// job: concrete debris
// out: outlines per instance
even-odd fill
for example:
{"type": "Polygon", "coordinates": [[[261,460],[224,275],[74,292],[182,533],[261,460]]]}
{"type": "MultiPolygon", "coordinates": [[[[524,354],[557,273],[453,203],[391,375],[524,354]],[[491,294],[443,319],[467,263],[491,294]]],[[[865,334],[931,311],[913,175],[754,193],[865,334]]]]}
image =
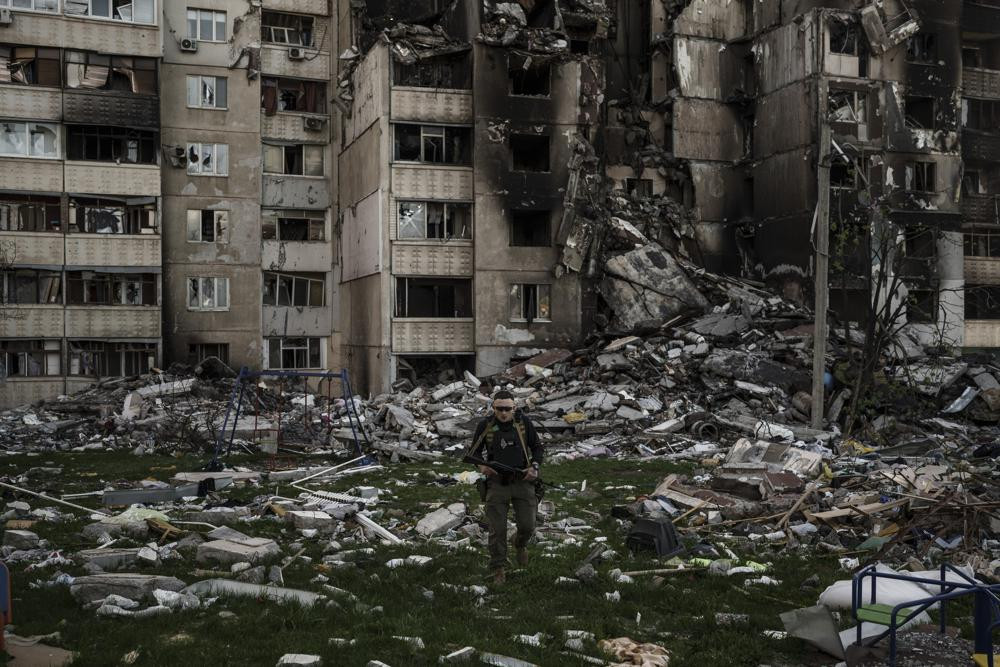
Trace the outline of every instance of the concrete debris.
{"type": "Polygon", "coordinates": [[[127,573],[120,574],[100,574],[75,578],[70,585],[70,593],[81,605],[104,599],[113,594],[137,601],[152,601],[154,592],[158,590],[175,591],[182,591],[187,584],[173,577],[127,573]]]}
{"type": "Polygon", "coordinates": [[[279,660],[276,667],[292,666],[311,667],[320,667],[322,664],[321,656],[317,655],[299,654],[284,654],[279,660]]]}

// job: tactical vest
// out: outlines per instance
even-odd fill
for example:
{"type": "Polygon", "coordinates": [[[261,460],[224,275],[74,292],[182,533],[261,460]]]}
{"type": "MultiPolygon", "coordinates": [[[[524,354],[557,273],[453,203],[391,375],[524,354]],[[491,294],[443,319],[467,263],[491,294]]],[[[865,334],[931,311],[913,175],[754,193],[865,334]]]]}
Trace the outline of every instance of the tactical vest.
{"type": "MultiPolygon", "coordinates": [[[[489,445],[491,447],[495,446],[497,429],[495,417],[491,417],[488,421],[483,431],[474,443],[470,452],[474,454],[479,448],[488,435],[491,439],[489,445]]],[[[514,428],[518,436],[525,458],[526,464],[531,465],[531,456],[526,443],[526,427],[520,416],[514,418],[514,428]]]]}

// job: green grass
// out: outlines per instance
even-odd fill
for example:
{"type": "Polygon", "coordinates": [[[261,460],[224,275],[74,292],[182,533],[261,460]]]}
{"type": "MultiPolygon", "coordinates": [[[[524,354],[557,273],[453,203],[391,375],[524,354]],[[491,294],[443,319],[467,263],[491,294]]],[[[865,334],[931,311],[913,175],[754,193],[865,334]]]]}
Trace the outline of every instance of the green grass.
{"type": "MultiPolygon", "coordinates": [[[[349,570],[324,570],[321,563],[324,539],[304,540],[311,563],[298,560],[284,570],[286,586],[322,592],[311,580],[322,571],[333,585],[356,594],[366,612],[344,602],[307,609],[248,599],[221,599],[209,608],[146,620],[99,619],[73,602],[66,587],[31,589],[28,582],[48,579],[53,571],[24,572],[24,565],[13,566],[15,631],[22,636],[60,631],[63,647],[80,653],[76,665],[118,665],[125,654],[138,650],[137,665],[215,664],[272,665],[286,652],[322,654],[328,665],[362,665],[374,658],[393,666],[435,664],[438,656],[467,645],[544,665],[581,665],[577,658],[560,656],[564,629],[589,630],[599,639],[626,636],[659,644],[672,652],[671,667],[832,663],[798,640],[769,640],[762,632],[781,629],[779,612],[814,604],[820,589],[801,590],[800,582],[817,572],[823,585],[844,577],[834,558],[765,551],[743,554],[753,560],[775,563],[771,575],[784,583],[741,592],[742,577],[722,578],[696,573],[669,576],[656,585],[650,576],[637,577],[634,584],[615,584],[605,575],[614,568],[630,571],[664,566],[648,554],[630,555],[623,544],[628,526],[610,517],[610,508],[649,491],[669,472],[690,472],[688,467],[657,461],[583,460],[545,466],[546,480],[565,486],[546,495],[556,506],[555,519],[571,516],[589,521],[593,528],[574,543],[532,547],[533,561],[527,570],[512,570],[505,588],[491,590],[480,605],[472,594],[443,587],[487,584],[486,553],[484,547],[456,548],[417,541],[394,547],[378,546],[375,556],[349,570]],[[600,535],[619,557],[598,566],[599,579],[572,587],[555,586],[556,577],[571,575],[600,535]],[[411,554],[431,555],[433,562],[422,568],[387,569],[386,560],[411,554]],[[554,637],[542,649],[513,643],[512,636],[540,632],[554,637]],[[730,627],[715,624],[716,611],[749,615],[749,624],[730,627]],[[392,636],[421,636],[427,648],[418,651],[392,636]],[[329,637],[356,638],[354,647],[330,647],[329,637]],[[621,602],[607,601],[605,593],[619,590],[621,602]],[[223,609],[237,614],[235,621],[218,616],[223,609]],[[583,479],[587,480],[587,493],[578,492],[583,479]]],[[[17,474],[36,466],[63,466],[60,475],[40,478],[31,486],[59,493],[94,491],[118,480],[167,479],[176,472],[197,469],[200,459],[86,453],[9,457],[0,461],[3,475],[17,474]]],[[[450,460],[441,464],[396,464],[366,476],[353,476],[319,488],[343,491],[361,483],[384,490],[378,508],[409,526],[438,504],[464,500],[474,513],[479,506],[474,487],[440,482],[464,467],[450,460]]],[[[77,534],[90,520],[82,516],[70,522],[36,524],[33,530],[69,553],[90,546],[77,534]]],[[[300,535],[275,518],[234,525],[245,533],[276,538],[286,546],[300,535]]],[[[194,561],[170,561],[156,571],[193,583],[194,561]]],[[[274,485],[225,490],[221,495],[245,500],[274,492],[274,485]]],[[[25,498],[34,508],[46,505],[42,500],[25,498]]],[[[288,486],[278,489],[282,495],[297,495],[288,486]]],[[[76,565],[66,570],[75,575],[84,574],[76,565]]],[[[96,498],[79,502],[96,508],[96,498]]],[[[589,646],[590,655],[601,655],[596,646],[589,646]]],[[[244,458],[239,464],[262,466],[244,458]]]]}

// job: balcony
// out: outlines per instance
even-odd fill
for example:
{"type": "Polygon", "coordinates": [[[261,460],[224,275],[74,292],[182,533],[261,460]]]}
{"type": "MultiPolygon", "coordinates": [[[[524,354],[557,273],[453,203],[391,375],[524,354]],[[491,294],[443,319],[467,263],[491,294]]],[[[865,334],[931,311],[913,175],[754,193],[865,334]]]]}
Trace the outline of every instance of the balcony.
{"type": "Polygon", "coordinates": [[[159,236],[151,235],[71,234],[66,237],[66,264],[73,267],[106,266],[157,267],[161,266],[161,242],[159,236]]]}
{"type": "Polygon", "coordinates": [[[431,164],[406,165],[397,163],[392,168],[392,192],[398,198],[409,198],[443,200],[473,200],[473,170],[468,167],[459,167],[431,164]]]}
{"type": "Polygon", "coordinates": [[[266,207],[281,208],[296,207],[300,208],[321,209],[330,207],[332,199],[330,191],[330,179],[325,177],[309,177],[294,175],[282,175],[265,173],[263,177],[262,194],[262,206],[266,207]]]}
{"type": "Polygon", "coordinates": [[[330,122],[328,114],[322,114],[287,112],[279,112],[269,116],[265,114],[261,114],[261,134],[263,138],[300,142],[330,142],[330,122]],[[322,125],[320,130],[305,129],[306,119],[314,119],[322,125]]]}
{"type": "Polygon", "coordinates": [[[62,304],[41,304],[35,305],[11,306],[5,309],[4,318],[0,324],[0,335],[13,338],[28,338],[61,337],[64,324],[64,312],[62,304]]]}
{"type": "Polygon", "coordinates": [[[1000,155],[1000,135],[974,130],[966,127],[962,129],[961,142],[963,159],[967,160],[996,161],[1000,155]]]}
{"type": "Polygon", "coordinates": [[[392,270],[394,274],[409,275],[471,276],[474,272],[473,248],[471,241],[452,240],[447,242],[428,243],[424,242],[397,241],[392,244],[392,270]]]}
{"type": "Polygon", "coordinates": [[[300,48],[305,57],[301,59],[289,59],[289,47],[270,44],[263,44],[260,50],[261,56],[261,72],[265,75],[285,76],[305,79],[330,80],[330,53],[323,51],[317,51],[313,48],[305,47],[300,48]]]}
{"type": "Polygon", "coordinates": [[[963,95],[967,97],[984,98],[1000,98],[1000,71],[996,70],[980,68],[964,67],[962,73],[962,85],[963,95]]]}
{"type": "Polygon", "coordinates": [[[329,242],[311,242],[264,240],[262,247],[261,266],[267,270],[297,272],[327,272],[331,270],[334,261],[332,247],[329,242]]]}
{"type": "Polygon", "coordinates": [[[398,354],[441,353],[475,353],[474,319],[432,319],[415,318],[411,319],[392,319],[392,352],[398,354]]]}
{"type": "Polygon", "coordinates": [[[268,10],[292,12],[303,14],[309,14],[323,16],[328,14],[328,0],[263,0],[263,8],[268,10]]]}
{"type": "Polygon", "coordinates": [[[964,256],[964,279],[968,284],[991,285],[1000,284],[1000,258],[983,257],[975,256],[964,256]]]}
{"type": "Polygon", "coordinates": [[[332,332],[332,309],[328,307],[281,307],[264,305],[262,309],[263,336],[268,337],[300,336],[321,337],[329,336],[332,332]]]}
{"type": "Polygon", "coordinates": [[[1000,6],[987,3],[970,1],[966,0],[962,5],[961,29],[966,32],[1000,34],[1000,6]]]}
{"type": "Polygon", "coordinates": [[[157,196],[161,195],[160,184],[160,169],[158,165],[131,165],[100,162],[67,161],[65,168],[65,190],[69,192],[96,195],[145,196],[157,196]]]}
{"type": "Polygon", "coordinates": [[[0,117],[7,118],[19,118],[49,121],[57,121],[62,118],[61,91],[56,88],[45,88],[37,86],[13,85],[0,85],[0,117]]]}
{"type": "Polygon", "coordinates": [[[88,91],[66,89],[64,96],[64,122],[71,123],[110,125],[121,125],[132,127],[159,128],[159,97],[107,91],[88,91]]]}
{"type": "Polygon", "coordinates": [[[161,310],[159,306],[93,306],[66,306],[66,336],[72,338],[112,337],[117,338],[159,338],[161,334],[161,310]]]}
{"type": "Polygon", "coordinates": [[[472,92],[427,88],[404,88],[394,87],[391,93],[391,104],[392,120],[397,121],[434,122],[462,124],[469,124],[473,123],[472,92]]]}
{"type": "Polygon", "coordinates": [[[63,241],[63,234],[56,232],[0,232],[0,244],[10,244],[15,250],[14,263],[22,265],[40,265],[60,267],[64,264],[63,241]]]}
{"type": "Polygon", "coordinates": [[[965,320],[964,333],[964,347],[969,348],[991,348],[1000,347],[1000,320],[965,320]]]}
{"type": "Polygon", "coordinates": [[[989,224],[1000,224],[1000,195],[962,194],[961,209],[964,223],[989,224]]]}
{"type": "Polygon", "coordinates": [[[57,13],[23,12],[14,11],[13,16],[13,25],[4,29],[16,35],[16,43],[23,44],[60,45],[64,48],[158,58],[161,54],[159,27],[154,25],[145,25],[64,15],[57,13]]]}
{"type": "Polygon", "coordinates": [[[5,190],[17,190],[39,192],[59,193],[63,191],[63,162],[59,160],[30,158],[0,158],[0,174],[3,174],[3,186],[5,190]]]}

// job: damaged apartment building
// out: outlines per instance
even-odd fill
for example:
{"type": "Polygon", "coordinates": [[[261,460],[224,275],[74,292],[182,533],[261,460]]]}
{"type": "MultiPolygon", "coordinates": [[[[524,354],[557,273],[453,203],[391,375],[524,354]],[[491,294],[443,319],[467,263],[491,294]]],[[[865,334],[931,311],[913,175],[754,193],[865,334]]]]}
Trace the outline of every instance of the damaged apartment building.
{"type": "Polygon", "coordinates": [[[366,393],[469,371],[486,377],[540,352],[575,347],[595,326],[630,331],[705,304],[699,294],[679,291],[677,260],[763,282],[810,306],[817,291],[817,232],[829,228],[829,279],[823,283],[834,323],[864,320],[873,266],[888,267],[900,284],[894,298],[912,336],[929,345],[1000,347],[1000,0],[515,0],[205,0],[0,0],[0,406],[63,393],[92,380],[216,356],[231,365],[293,370],[347,367],[366,393]],[[891,230],[890,251],[865,236],[871,229],[891,230]]]}
{"type": "Polygon", "coordinates": [[[0,409],[80,389],[99,377],[137,374],[161,363],[161,201],[159,63],[161,32],[154,0],[113,1],[63,0],[1,0],[0,5],[0,321],[0,409]]]}

